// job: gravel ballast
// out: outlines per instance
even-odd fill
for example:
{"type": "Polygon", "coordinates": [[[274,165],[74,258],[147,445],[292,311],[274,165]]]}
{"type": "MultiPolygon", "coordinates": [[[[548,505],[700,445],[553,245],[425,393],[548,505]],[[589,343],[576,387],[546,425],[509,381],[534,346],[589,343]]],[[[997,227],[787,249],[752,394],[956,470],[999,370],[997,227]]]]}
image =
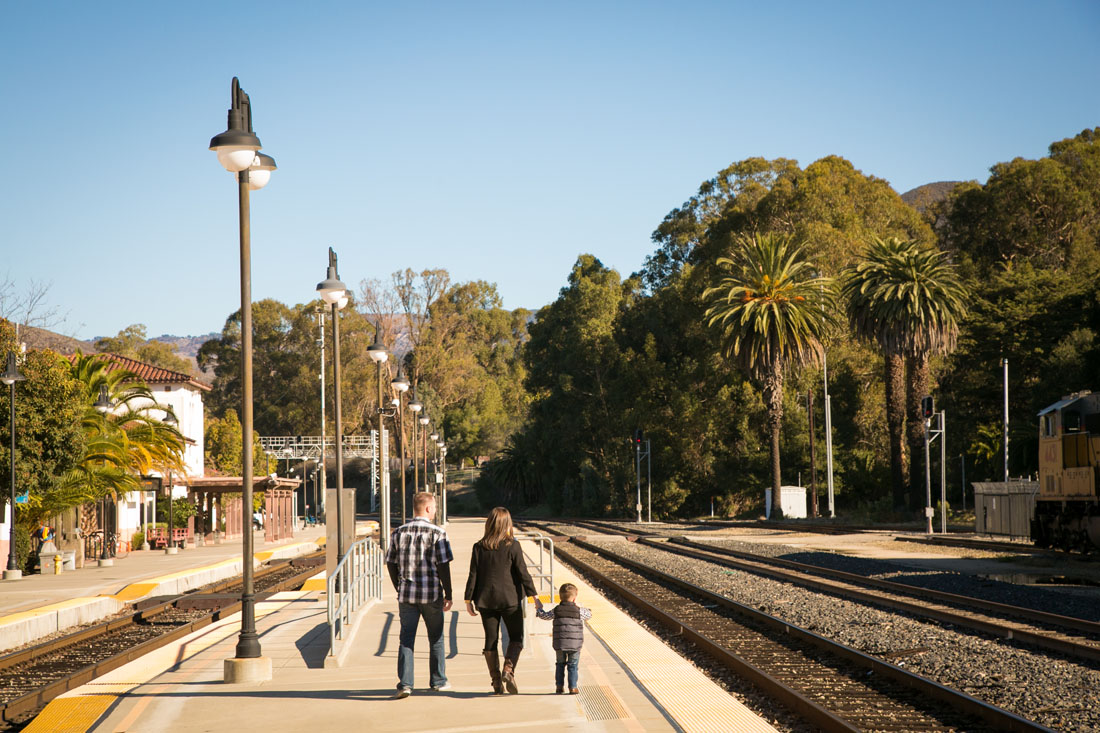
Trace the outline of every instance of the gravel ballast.
{"type": "MultiPolygon", "coordinates": [[[[1052,728],[1068,731],[1100,731],[1100,671],[1086,665],[1034,651],[1008,642],[956,630],[941,624],[860,604],[653,548],[590,536],[588,540],[660,570],[872,655],[886,655],[892,663],[1052,728]]],[[[998,584],[965,576],[950,578],[954,573],[928,573],[928,581],[941,589],[966,594],[965,587],[973,584],[1003,595],[995,600],[1023,605],[1015,591],[1030,595],[1031,606],[1066,614],[1066,610],[1051,604],[1083,602],[1088,599],[1028,588],[998,588],[998,584]]],[[[857,572],[850,560],[877,576],[900,580],[896,574],[915,575],[892,564],[833,555],[839,569],[857,572]]],[[[771,544],[738,542],[736,548],[795,559],[806,553],[798,549],[771,544]]]]}

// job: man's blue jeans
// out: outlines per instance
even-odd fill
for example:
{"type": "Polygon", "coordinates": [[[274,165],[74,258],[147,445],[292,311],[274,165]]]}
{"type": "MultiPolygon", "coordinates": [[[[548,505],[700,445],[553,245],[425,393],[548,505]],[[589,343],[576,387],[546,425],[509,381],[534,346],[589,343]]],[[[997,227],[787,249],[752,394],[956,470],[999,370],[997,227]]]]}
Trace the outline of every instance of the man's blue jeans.
{"type": "Polygon", "coordinates": [[[444,628],[443,599],[439,598],[434,602],[413,604],[398,602],[400,623],[398,665],[399,688],[403,687],[414,688],[414,646],[420,618],[423,617],[430,647],[430,685],[435,688],[446,684],[443,632],[444,628]]]}
{"type": "Polygon", "coordinates": [[[576,689],[578,684],[578,668],[579,664],[580,650],[573,650],[567,651],[557,650],[556,654],[555,681],[558,688],[564,688],[565,673],[566,667],[568,670],[568,687],[571,689],[576,689]]]}

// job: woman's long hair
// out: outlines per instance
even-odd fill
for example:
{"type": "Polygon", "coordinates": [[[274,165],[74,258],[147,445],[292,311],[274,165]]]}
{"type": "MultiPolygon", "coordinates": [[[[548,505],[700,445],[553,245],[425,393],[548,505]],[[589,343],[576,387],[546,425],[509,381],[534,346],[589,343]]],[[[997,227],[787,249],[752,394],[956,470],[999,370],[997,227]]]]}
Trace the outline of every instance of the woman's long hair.
{"type": "Polygon", "coordinates": [[[484,535],[480,541],[483,547],[490,550],[494,550],[501,546],[510,544],[512,540],[512,530],[513,526],[509,509],[502,507],[496,507],[490,511],[485,523],[484,535]]]}

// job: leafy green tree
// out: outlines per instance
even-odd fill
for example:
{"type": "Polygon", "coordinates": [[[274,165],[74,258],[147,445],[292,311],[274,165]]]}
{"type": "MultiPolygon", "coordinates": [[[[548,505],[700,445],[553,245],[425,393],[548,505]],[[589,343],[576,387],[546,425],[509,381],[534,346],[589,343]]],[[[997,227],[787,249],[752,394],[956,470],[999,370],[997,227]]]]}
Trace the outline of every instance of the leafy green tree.
{"type": "Polygon", "coordinates": [[[636,283],[622,283],[618,274],[590,255],[579,256],[557,300],[540,310],[529,328],[530,338],[522,353],[527,372],[525,383],[532,400],[525,433],[528,437],[518,443],[535,467],[530,474],[538,477],[541,485],[537,490],[524,489],[559,506],[581,507],[596,514],[620,512],[632,504],[626,493],[632,473],[632,458],[626,442],[630,432],[615,400],[616,374],[621,357],[614,335],[615,322],[624,304],[634,296],[636,283]]]}
{"type": "MultiPolygon", "coordinates": [[[[85,439],[79,423],[84,410],[84,392],[80,383],[72,378],[68,364],[53,351],[31,349],[26,353],[19,368],[26,380],[15,384],[16,492],[28,494],[28,503],[18,505],[16,520],[20,527],[32,527],[35,522],[80,503],[70,497],[59,479],[80,462],[85,450],[85,439]]],[[[0,475],[10,476],[11,462],[10,388],[3,385],[0,389],[0,475]]],[[[0,320],[0,357],[5,363],[8,351],[19,351],[14,326],[6,320],[0,320]]]]}
{"type": "MultiPolygon", "coordinates": [[[[207,416],[205,428],[204,462],[209,472],[216,474],[231,476],[240,476],[243,471],[241,459],[243,444],[242,428],[236,412],[230,409],[225,411],[221,418],[207,416]]],[[[253,443],[253,472],[255,476],[265,476],[271,472],[271,461],[260,445],[259,434],[255,432],[253,443]]]]}
{"type": "Polygon", "coordinates": [[[1049,156],[1038,160],[1017,159],[995,165],[986,184],[969,183],[958,186],[937,213],[945,213],[941,236],[945,248],[959,252],[964,263],[976,268],[978,275],[987,274],[996,266],[1011,262],[1018,264],[1028,262],[1040,268],[1095,268],[1100,252],[1100,128],[1085,129],[1075,137],[1051,144],[1049,156]]]}
{"type": "Polygon", "coordinates": [[[832,281],[815,272],[800,245],[793,243],[790,237],[766,234],[759,237],[743,237],[737,241],[728,256],[718,259],[719,266],[728,269],[728,274],[704,292],[703,297],[710,304],[706,312],[707,324],[721,328],[721,350],[726,357],[737,361],[762,388],[771,440],[772,487],[777,507],[781,483],[780,434],[783,412],[783,377],[785,371],[821,361],[824,320],[832,318],[832,281]]]}

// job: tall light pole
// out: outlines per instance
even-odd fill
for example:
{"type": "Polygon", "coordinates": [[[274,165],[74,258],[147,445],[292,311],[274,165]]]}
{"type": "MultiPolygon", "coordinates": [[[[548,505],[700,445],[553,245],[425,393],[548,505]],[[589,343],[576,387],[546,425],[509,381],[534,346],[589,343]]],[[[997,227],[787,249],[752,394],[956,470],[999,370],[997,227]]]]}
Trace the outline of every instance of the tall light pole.
{"type": "Polygon", "coordinates": [[[377,366],[377,392],[378,396],[377,417],[377,453],[378,475],[378,488],[380,496],[380,509],[379,513],[380,525],[379,545],[385,550],[388,546],[388,540],[390,532],[390,498],[388,488],[383,480],[386,469],[383,465],[382,460],[383,453],[382,446],[384,431],[383,419],[384,415],[383,406],[383,378],[382,374],[383,364],[388,360],[388,352],[378,339],[377,327],[375,342],[367,348],[368,355],[377,366]]]}
{"type": "Polygon", "coordinates": [[[402,524],[406,523],[406,504],[405,447],[403,413],[402,404],[404,395],[409,388],[410,384],[404,373],[403,368],[399,366],[398,374],[391,382],[391,387],[397,394],[397,439],[399,443],[399,450],[401,469],[401,510],[402,524]]]}
{"type": "MultiPolygon", "coordinates": [[[[168,477],[169,526],[168,531],[169,541],[165,548],[165,554],[177,554],[178,550],[174,542],[174,516],[173,475],[169,470],[168,477]]],[[[163,422],[172,426],[178,425],[178,421],[173,412],[168,412],[163,422]]]]}
{"type": "Polygon", "coordinates": [[[320,458],[321,465],[320,480],[320,505],[316,504],[317,499],[315,496],[315,505],[314,509],[315,519],[318,515],[317,506],[324,506],[325,485],[327,476],[326,465],[327,446],[326,433],[326,420],[325,413],[326,409],[325,392],[325,336],[324,332],[325,318],[325,308],[320,306],[317,310],[319,332],[318,343],[320,347],[320,378],[321,420],[321,435],[320,458]]]}
{"type": "Polygon", "coordinates": [[[263,147],[253,131],[249,96],[241,89],[238,79],[234,76],[231,87],[231,106],[228,112],[227,130],[211,139],[209,148],[217,153],[218,160],[226,170],[235,174],[238,183],[241,313],[241,360],[242,496],[244,521],[242,547],[243,583],[241,599],[241,629],[234,658],[224,661],[224,678],[226,682],[251,682],[271,679],[271,661],[262,656],[255,624],[255,613],[253,577],[253,541],[251,520],[253,488],[253,423],[252,328],[250,265],[250,191],[264,187],[276,167],[274,159],[258,152],[263,147]]]}
{"type": "Polygon", "coordinates": [[[419,422],[421,426],[421,454],[423,473],[425,483],[423,487],[425,491],[429,491],[429,484],[427,468],[427,452],[428,426],[431,420],[429,416],[425,413],[419,417],[419,422]]]}
{"type": "Polygon", "coordinates": [[[1009,480],[1009,413],[1008,390],[1008,358],[1002,358],[1003,374],[1003,440],[1004,462],[1003,480],[1007,483],[1009,480]]]}
{"type": "Polygon", "coordinates": [[[439,487],[440,517],[439,523],[441,527],[445,527],[447,522],[447,507],[446,494],[445,471],[445,459],[446,447],[441,434],[440,439],[436,444],[438,449],[437,470],[440,474],[441,478],[441,482],[439,487]]]}
{"type": "Polygon", "coordinates": [[[339,279],[337,254],[329,247],[329,262],[325,280],[319,283],[316,288],[322,300],[330,306],[332,323],[334,400],[336,472],[337,563],[343,558],[346,550],[345,546],[343,464],[340,346],[339,311],[347,305],[348,299],[346,285],[339,279]]]}
{"type": "MultiPolygon", "coordinates": [[[[98,567],[108,567],[113,566],[113,560],[108,551],[106,520],[106,495],[101,500],[101,514],[100,518],[101,530],[101,548],[98,567]]],[[[106,420],[106,415],[113,408],[114,404],[110,398],[106,384],[100,384],[98,397],[93,406],[106,420]]]]}
{"type": "Polygon", "coordinates": [[[426,485],[428,485],[428,489],[433,494],[437,493],[435,483],[436,474],[438,473],[438,460],[437,462],[439,434],[437,430],[433,430],[428,437],[432,445],[433,459],[432,464],[435,469],[431,475],[431,480],[428,479],[427,464],[427,455],[428,445],[425,446],[425,469],[426,485]]]}
{"type": "Polygon", "coordinates": [[[418,455],[419,446],[418,442],[417,429],[419,421],[419,414],[423,409],[423,404],[419,401],[414,388],[413,397],[408,406],[413,415],[413,419],[412,460],[414,468],[414,480],[413,485],[414,493],[419,491],[419,464],[418,455]]]}
{"type": "Polygon", "coordinates": [[[15,455],[15,383],[26,379],[18,370],[14,351],[8,351],[7,367],[4,373],[0,375],[0,382],[9,386],[10,390],[10,451],[9,455],[10,471],[10,484],[9,551],[6,569],[3,574],[4,580],[14,580],[22,577],[22,571],[18,567],[15,554],[16,546],[15,511],[16,502],[15,455]]]}

